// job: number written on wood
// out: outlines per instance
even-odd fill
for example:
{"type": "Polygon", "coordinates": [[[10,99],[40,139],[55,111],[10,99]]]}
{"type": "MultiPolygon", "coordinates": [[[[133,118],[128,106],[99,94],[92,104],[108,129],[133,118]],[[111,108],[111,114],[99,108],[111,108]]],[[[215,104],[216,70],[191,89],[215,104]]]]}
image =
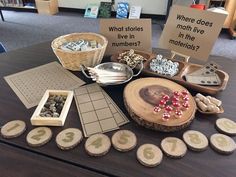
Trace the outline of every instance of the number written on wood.
{"type": "Polygon", "coordinates": [[[21,125],[17,123],[14,123],[16,124],[12,127],[8,129],[7,128],[7,132],[9,132],[15,129],[21,125]]]}
{"type": "Polygon", "coordinates": [[[175,139],[171,139],[167,140],[167,142],[172,144],[171,150],[172,152],[176,150],[176,148],[177,140],[175,139]]]}
{"type": "Polygon", "coordinates": [[[147,147],[143,150],[143,154],[145,158],[149,160],[154,158],[154,156],[155,156],[152,148],[151,147],[147,147]]]}
{"type": "Polygon", "coordinates": [[[188,134],[191,142],[195,144],[200,144],[201,143],[201,139],[199,138],[198,134],[194,133],[190,133],[188,134]]]}
{"type": "Polygon", "coordinates": [[[72,132],[67,132],[66,134],[66,138],[65,138],[61,140],[67,143],[72,142],[74,138],[74,135],[76,135],[72,132]]]}
{"type": "Polygon", "coordinates": [[[123,145],[128,143],[128,139],[130,136],[128,134],[124,133],[122,135],[121,133],[120,140],[119,138],[118,143],[123,144],[123,145]]]}
{"type": "Polygon", "coordinates": [[[90,144],[92,145],[96,148],[98,148],[102,146],[102,138],[100,137],[98,138],[90,144]]]}
{"type": "Polygon", "coordinates": [[[228,142],[227,141],[224,137],[220,136],[217,136],[215,139],[219,146],[222,147],[228,146],[228,142]]]}
{"type": "Polygon", "coordinates": [[[222,125],[225,129],[229,131],[233,129],[236,129],[236,124],[230,121],[226,120],[225,119],[222,123],[221,121],[221,127],[222,125]]]}
{"type": "Polygon", "coordinates": [[[33,135],[31,138],[37,141],[41,140],[41,137],[45,135],[46,133],[47,132],[43,129],[37,131],[38,134],[33,135]]]}

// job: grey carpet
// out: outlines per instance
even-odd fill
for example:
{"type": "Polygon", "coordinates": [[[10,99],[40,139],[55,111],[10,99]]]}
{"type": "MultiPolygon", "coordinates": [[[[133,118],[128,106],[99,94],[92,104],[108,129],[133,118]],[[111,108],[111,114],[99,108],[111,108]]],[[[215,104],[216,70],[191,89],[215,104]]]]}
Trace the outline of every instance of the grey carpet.
{"type": "MultiPolygon", "coordinates": [[[[35,13],[25,12],[3,11],[4,16],[6,21],[4,22],[0,21],[0,41],[4,44],[8,51],[17,49],[35,44],[46,41],[52,40],[57,37],[61,35],[70,33],[75,32],[99,32],[99,20],[95,19],[83,18],[82,14],[74,13],[69,13],[61,12],[55,16],[42,15],[35,13]]],[[[211,54],[216,55],[224,56],[236,60],[236,40],[230,40],[230,36],[227,32],[222,32],[216,42],[212,50],[211,54]]],[[[163,22],[158,21],[154,20],[152,28],[152,43],[153,47],[157,47],[160,36],[162,31],[160,26],[163,22]]]]}

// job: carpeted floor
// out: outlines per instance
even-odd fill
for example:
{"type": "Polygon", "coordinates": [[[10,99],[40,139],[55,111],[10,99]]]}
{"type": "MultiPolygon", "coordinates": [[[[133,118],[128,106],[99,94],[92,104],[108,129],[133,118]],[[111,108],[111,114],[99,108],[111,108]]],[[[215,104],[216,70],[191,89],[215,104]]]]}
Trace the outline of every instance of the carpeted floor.
{"type": "MultiPolygon", "coordinates": [[[[46,41],[52,40],[57,37],[61,35],[70,33],[75,32],[99,32],[99,20],[95,19],[83,18],[82,14],[74,13],[69,13],[61,12],[55,16],[40,15],[36,13],[25,12],[3,11],[4,16],[6,21],[3,23],[0,19],[0,41],[4,44],[8,51],[17,49],[35,44],[46,41]]],[[[230,35],[226,32],[222,32],[216,42],[212,50],[212,54],[217,55],[224,56],[236,60],[236,40],[230,40],[230,35]]],[[[153,20],[152,31],[152,43],[153,47],[157,47],[158,43],[162,30],[160,24],[162,24],[162,21],[153,20]]]]}

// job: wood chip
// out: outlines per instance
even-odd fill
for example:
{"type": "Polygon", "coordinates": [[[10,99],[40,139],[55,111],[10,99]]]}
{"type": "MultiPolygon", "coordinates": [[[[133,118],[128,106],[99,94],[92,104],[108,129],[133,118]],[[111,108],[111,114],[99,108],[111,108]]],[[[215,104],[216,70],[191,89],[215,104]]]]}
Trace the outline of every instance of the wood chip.
{"type": "Polygon", "coordinates": [[[137,140],[136,135],[132,132],[128,130],[119,130],[121,131],[117,131],[112,137],[112,141],[113,147],[119,151],[124,152],[131,150],[134,148],[135,148],[136,144],[137,144],[137,140]]]}
{"type": "Polygon", "coordinates": [[[227,136],[223,134],[215,133],[217,134],[213,134],[210,138],[210,142],[213,149],[218,152],[224,154],[229,154],[233,153],[236,147],[236,145],[233,139],[228,136],[227,136]]]}
{"type": "Polygon", "coordinates": [[[183,157],[186,153],[187,151],[187,147],[183,141],[181,139],[173,137],[168,137],[164,139],[161,142],[161,147],[162,149],[165,153],[167,155],[174,158],[179,158],[183,157]]]}
{"type": "Polygon", "coordinates": [[[39,127],[34,129],[29,132],[26,138],[27,143],[31,146],[34,147],[38,147],[43,145],[50,141],[50,140],[52,137],[52,132],[50,128],[46,127],[39,127]]]}
{"type": "Polygon", "coordinates": [[[109,150],[111,146],[111,142],[109,138],[109,137],[104,134],[96,134],[91,136],[87,139],[87,140],[85,144],[85,148],[88,154],[92,156],[102,156],[106,154],[109,150]]]}
{"type": "Polygon", "coordinates": [[[160,164],[162,160],[163,156],[163,154],[159,147],[155,146],[157,145],[149,144],[144,144],[140,146],[137,151],[137,158],[140,163],[145,166],[150,167],[154,167],[160,164]]]}
{"type": "Polygon", "coordinates": [[[200,132],[198,131],[192,130],[188,130],[190,131],[186,131],[183,135],[183,139],[185,143],[186,143],[189,148],[195,151],[201,151],[205,150],[208,146],[208,140],[206,136],[200,132]]]}
{"type": "Polygon", "coordinates": [[[20,120],[15,120],[11,121],[5,124],[1,129],[1,134],[3,138],[8,138],[8,139],[17,137],[21,135],[25,132],[26,128],[26,126],[25,122],[24,122],[20,120]]]}
{"type": "Polygon", "coordinates": [[[79,129],[75,128],[70,128],[66,129],[60,132],[56,137],[56,143],[59,148],[63,150],[66,150],[71,149],[75,147],[81,142],[82,138],[83,138],[82,133],[79,129]]]}
{"type": "Polygon", "coordinates": [[[216,124],[217,129],[223,133],[227,134],[228,135],[236,135],[236,122],[234,122],[234,121],[227,118],[219,118],[221,119],[217,119],[216,124]]]}

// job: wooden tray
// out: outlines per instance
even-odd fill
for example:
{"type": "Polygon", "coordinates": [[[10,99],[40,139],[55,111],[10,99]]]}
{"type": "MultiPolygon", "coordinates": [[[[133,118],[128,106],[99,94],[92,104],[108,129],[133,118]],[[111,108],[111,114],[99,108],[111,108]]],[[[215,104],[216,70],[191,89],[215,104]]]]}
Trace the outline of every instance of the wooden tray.
{"type": "MultiPolygon", "coordinates": [[[[144,74],[148,76],[156,76],[168,79],[176,82],[182,85],[197,91],[210,94],[211,95],[213,95],[220,91],[224,90],[226,87],[227,83],[229,79],[229,75],[225,72],[221,70],[217,70],[216,74],[217,73],[221,81],[221,85],[217,86],[207,86],[190,83],[185,80],[185,75],[189,73],[191,73],[201,68],[203,66],[198,64],[188,63],[188,61],[189,57],[183,56],[185,57],[185,61],[173,60],[174,55],[172,55],[172,61],[175,61],[179,63],[179,71],[175,76],[171,77],[159,74],[150,70],[150,63],[153,58],[155,58],[156,54],[148,53],[149,52],[137,51],[135,49],[135,53],[139,54],[145,57],[146,55],[147,60],[144,64],[144,68],[142,72],[144,74]]],[[[119,62],[117,58],[119,54],[116,54],[112,55],[111,60],[115,62],[119,62]]]]}
{"type": "Polygon", "coordinates": [[[72,102],[73,96],[73,91],[61,90],[46,90],[45,94],[44,95],[38,105],[34,113],[31,118],[31,124],[35,126],[41,126],[45,125],[46,126],[63,126],[65,122],[70,106],[72,102]],[[63,107],[59,117],[41,117],[40,114],[41,111],[48,99],[50,95],[60,95],[67,96],[66,100],[63,107]]]}
{"type": "Polygon", "coordinates": [[[129,83],[125,88],[123,98],[124,96],[124,103],[127,110],[130,115],[139,125],[152,129],[167,132],[177,131],[186,127],[190,124],[193,119],[195,115],[196,109],[196,104],[194,98],[189,94],[189,99],[190,109],[186,110],[181,118],[172,118],[168,121],[162,121],[162,112],[155,114],[153,113],[153,109],[155,105],[154,102],[160,98],[162,93],[168,91],[174,92],[172,91],[178,91],[187,90],[179,84],[173,82],[166,79],[156,78],[150,77],[148,78],[141,78],[129,83]],[[140,90],[145,90],[146,94],[142,95],[140,90]]]}

